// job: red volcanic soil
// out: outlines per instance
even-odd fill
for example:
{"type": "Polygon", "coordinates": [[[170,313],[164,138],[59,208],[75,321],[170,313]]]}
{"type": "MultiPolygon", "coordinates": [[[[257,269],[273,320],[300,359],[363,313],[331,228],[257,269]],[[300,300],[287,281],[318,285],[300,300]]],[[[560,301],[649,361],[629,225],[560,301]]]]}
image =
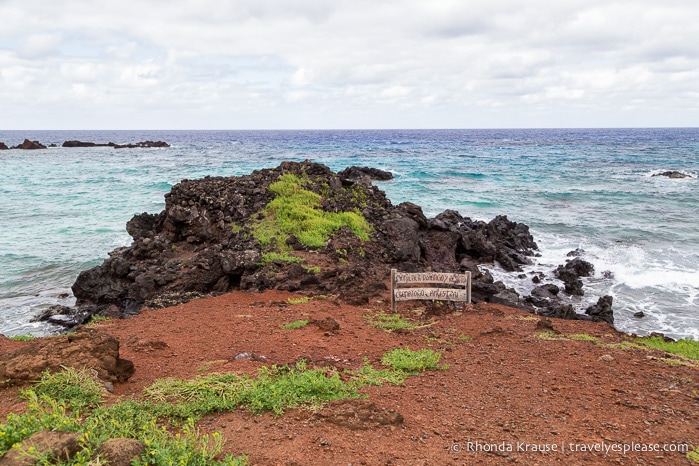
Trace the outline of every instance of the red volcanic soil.
{"type": "MultiPolygon", "coordinates": [[[[368,398],[332,403],[319,410],[293,409],[280,416],[256,415],[244,410],[206,416],[199,423],[202,434],[220,430],[226,440],[226,452],[249,455],[250,465],[436,465],[669,464],[690,464],[684,452],[647,450],[675,450],[686,444],[699,445],[699,366],[669,364],[661,352],[613,347],[629,338],[604,323],[552,320],[561,340],[540,339],[539,318],[519,310],[491,304],[468,305],[463,312],[428,319],[419,317],[422,310],[417,303],[403,303],[402,315],[423,327],[408,331],[390,333],[370,325],[366,316],[389,310],[386,300],[358,308],[327,299],[315,299],[303,304],[287,304],[287,300],[301,295],[272,291],[259,294],[238,292],[159,310],[146,310],[134,318],[104,322],[98,326],[121,341],[121,357],[133,361],[137,370],[129,382],[115,385],[111,400],[141,395],[143,388],[164,377],[190,378],[206,373],[230,371],[253,374],[263,365],[294,363],[305,357],[312,364],[357,370],[366,357],[374,367],[381,367],[381,354],[398,347],[429,348],[442,353],[447,370],[430,371],[407,379],[404,386],[386,385],[362,389],[368,398]],[[331,332],[314,325],[286,331],[280,326],[300,319],[319,320],[332,317],[341,328],[331,332]],[[377,417],[394,411],[403,416],[403,423],[388,425],[375,422],[377,417]],[[254,359],[235,359],[242,353],[254,353],[254,359]],[[598,338],[598,342],[580,340],[582,334],[598,338]]],[[[0,415],[23,409],[15,388],[0,390],[0,415]]],[[[0,351],[26,345],[0,338],[0,351]]]]}

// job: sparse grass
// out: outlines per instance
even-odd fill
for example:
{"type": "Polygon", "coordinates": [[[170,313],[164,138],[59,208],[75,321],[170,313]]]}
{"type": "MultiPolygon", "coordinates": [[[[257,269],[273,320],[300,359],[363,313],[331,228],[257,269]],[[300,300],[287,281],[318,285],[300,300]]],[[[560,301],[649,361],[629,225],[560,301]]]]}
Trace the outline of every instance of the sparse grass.
{"type": "Polygon", "coordinates": [[[321,268],[318,266],[302,266],[306,273],[311,274],[317,274],[321,272],[321,268]]]}
{"type": "Polygon", "coordinates": [[[81,465],[96,464],[93,456],[100,444],[111,438],[132,438],[144,443],[147,447],[143,454],[131,464],[137,465],[160,465],[184,464],[196,466],[233,465],[244,465],[247,458],[228,455],[218,461],[214,459],[220,455],[223,447],[223,439],[219,432],[208,435],[199,435],[193,417],[186,418],[178,425],[175,433],[171,432],[163,422],[184,411],[166,403],[160,404],[130,400],[107,406],[103,404],[101,386],[90,371],[67,369],[60,373],[50,374],[46,373],[36,385],[24,390],[21,395],[28,400],[26,413],[8,415],[4,423],[0,424],[0,455],[36,432],[43,430],[59,430],[79,433],[80,451],[69,461],[62,461],[60,465],[81,465]]]}
{"type": "Polygon", "coordinates": [[[692,446],[686,456],[688,460],[689,460],[697,464],[699,464],[699,447],[696,447],[692,446]]]}
{"type": "Polygon", "coordinates": [[[82,409],[95,407],[100,404],[103,399],[105,392],[103,386],[98,380],[96,372],[86,369],[79,370],[72,368],[64,367],[62,371],[55,374],[45,372],[35,386],[27,391],[23,392],[28,398],[31,391],[40,397],[47,397],[64,404],[67,408],[74,409],[82,409]]]}
{"type": "Polygon", "coordinates": [[[298,329],[307,326],[309,322],[308,320],[298,320],[281,326],[282,329],[298,329]]]}
{"type": "Polygon", "coordinates": [[[418,325],[411,323],[404,319],[402,315],[397,313],[396,314],[392,314],[379,313],[379,314],[367,316],[368,323],[378,328],[388,331],[400,329],[410,330],[418,327],[418,325]]]}
{"type": "Polygon", "coordinates": [[[535,337],[543,340],[552,341],[559,341],[564,340],[567,338],[565,336],[555,333],[556,332],[546,331],[548,332],[543,332],[537,333],[534,335],[535,337]]]}
{"type": "Polygon", "coordinates": [[[570,334],[572,335],[567,335],[567,339],[571,340],[582,341],[588,341],[596,343],[600,343],[600,339],[596,337],[590,335],[584,334],[570,334]]]}
{"type": "Polygon", "coordinates": [[[245,456],[222,455],[224,440],[220,433],[200,435],[195,422],[205,414],[244,408],[256,413],[271,411],[280,416],[287,409],[302,406],[317,406],[332,400],[361,397],[360,389],[368,385],[381,385],[386,382],[401,386],[407,377],[424,370],[445,369],[438,365],[441,355],[427,349],[416,351],[401,348],[385,353],[382,360],[387,369],[375,369],[366,360],[360,370],[346,372],[342,379],[335,369],[309,369],[304,361],[290,367],[261,367],[255,377],[230,373],[202,375],[189,380],[163,379],[145,389],[145,396],[139,399],[122,400],[108,406],[104,404],[102,387],[92,371],[68,369],[56,374],[45,373],[39,382],[21,393],[28,400],[26,413],[10,414],[0,426],[0,455],[39,430],[60,430],[79,433],[80,451],[69,461],[62,461],[60,465],[78,465],[99,464],[94,456],[99,445],[111,438],[132,438],[144,443],[148,448],[132,464],[141,466],[183,464],[195,466],[244,465],[248,461],[245,456]]]}
{"type": "Polygon", "coordinates": [[[312,297],[308,296],[301,296],[303,297],[295,298],[289,298],[287,299],[287,303],[293,305],[306,303],[313,299],[312,297]]]}
{"type": "Polygon", "coordinates": [[[94,328],[98,326],[102,323],[109,322],[111,318],[96,314],[91,317],[90,322],[85,325],[85,327],[90,328],[94,328]]]}
{"type": "Polygon", "coordinates": [[[173,403],[181,413],[197,417],[208,413],[234,410],[238,407],[244,407],[255,413],[271,411],[280,416],[287,409],[305,405],[318,405],[329,400],[348,398],[357,398],[359,394],[356,388],[343,382],[336,371],[327,371],[323,369],[308,369],[303,361],[292,367],[261,367],[256,378],[229,373],[200,376],[190,380],[163,379],[146,389],[148,396],[155,401],[173,403]]]}
{"type": "Polygon", "coordinates": [[[279,261],[289,263],[296,263],[303,262],[304,259],[295,256],[291,256],[288,252],[282,251],[284,252],[268,252],[262,254],[262,259],[259,265],[264,266],[269,264],[275,261],[279,261]]]}
{"type": "Polygon", "coordinates": [[[390,367],[394,370],[412,374],[427,370],[435,370],[444,369],[447,367],[440,367],[438,363],[441,357],[441,354],[428,349],[413,351],[408,348],[398,348],[384,354],[382,358],[382,364],[390,367]]]}
{"type": "Polygon", "coordinates": [[[456,338],[460,341],[468,341],[473,339],[473,337],[466,335],[462,333],[456,338]]]}
{"type": "Polygon", "coordinates": [[[644,346],[660,350],[694,360],[699,360],[699,341],[687,339],[680,340],[675,342],[667,342],[661,337],[652,337],[648,338],[639,338],[634,341],[644,346]]]}
{"type": "Polygon", "coordinates": [[[265,208],[262,219],[250,226],[253,234],[262,247],[277,248],[283,248],[286,244],[286,240],[293,234],[302,244],[313,247],[322,247],[335,232],[343,227],[347,227],[358,237],[362,240],[368,240],[371,228],[365,218],[358,212],[342,212],[336,213],[323,211],[321,208],[322,196],[301,187],[304,183],[300,178],[292,174],[283,174],[276,183],[269,185],[269,190],[277,195],[265,208]]]}
{"type": "Polygon", "coordinates": [[[8,337],[8,339],[15,341],[19,341],[23,342],[32,341],[36,339],[36,337],[35,336],[30,334],[31,335],[20,335],[8,337]]]}

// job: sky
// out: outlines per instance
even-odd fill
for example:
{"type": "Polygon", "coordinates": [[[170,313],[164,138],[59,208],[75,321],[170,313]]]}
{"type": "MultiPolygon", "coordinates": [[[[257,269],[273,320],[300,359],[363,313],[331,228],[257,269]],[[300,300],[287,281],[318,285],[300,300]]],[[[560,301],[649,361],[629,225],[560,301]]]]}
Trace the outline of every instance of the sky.
{"type": "Polygon", "coordinates": [[[0,129],[286,129],[624,127],[699,127],[699,0],[545,0],[89,0],[0,0],[0,129]]]}

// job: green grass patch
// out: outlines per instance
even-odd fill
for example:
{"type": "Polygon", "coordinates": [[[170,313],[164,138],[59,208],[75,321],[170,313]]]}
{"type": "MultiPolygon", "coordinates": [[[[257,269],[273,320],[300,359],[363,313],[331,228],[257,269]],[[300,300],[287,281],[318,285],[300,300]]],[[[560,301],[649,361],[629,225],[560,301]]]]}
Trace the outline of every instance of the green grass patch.
{"type": "Polygon", "coordinates": [[[382,364],[390,367],[394,370],[412,374],[427,370],[435,370],[444,369],[447,367],[440,367],[438,363],[442,355],[429,349],[413,351],[408,348],[398,348],[384,354],[382,358],[382,364]]]}
{"type": "Polygon", "coordinates": [[[282,252],[271,252],[263,253],[261,261],[258,265],[265,266],[275,261],[280,261],[288,263],[296,263],[303,262],[304,259],[294,256],[293,256],[283,250],[282,252]]]}
{"type": "Polygon", "coordinates": [[[309,369],[303,361],[291,367],[261,367],[255,377],[230,373],[202,375],[189,380],[163,379],[145,389],[145,395],[139,399],[123,400],[109,406],[104,405],[102,387],[90,371],[68,369],[56,374],[44,374],[39,382],[21,393],[28,400],[26,413],[10,414],[0,426],[0,455],[36,432],[43,430],[60,430],[80,433],[79,442],[81,450],[69,461],[63,461],[60,465],[76,465],[97,464],[93,457],[98,447],[110,438],[129,438],[138,440],[147,446],[145,451],[132,465],[149,465],[234,466],[247,464],[246,456],[221,456],[224,440],[220,434],[200,435],[196,423],[203,415],[243,408],[255,413],[271,411],[278,415],[291,408],[302,406],[318,406],[331,400],[361,397],[361,387],[386,383],[401,385],[407,377],[423,370],[437,369],[441,355],[430,350],[411,351],[407,349],[397,349],[384,354],[382,363],[387,369],[375,369],[366,361],[358,371],[345,372],[343,377],[334,369],[309,369]]]}
{"type": "Polygon", "coordinates": [[[307,326],[309,322],[308,320],[298,320],[281,326],[282,329],[298,329],[307,326]]]}
{"type": "Polygon", "coordinates": [[[699,360],[699,341],[687,339],[679,340],[675,342],[667,342],[661,337],[655,337],[639,338],[634,341],[642,345],[694,360],[699,360]]]}
{"type": "Polygon", "coordinates": [[[688,460],[689,460],[697,464],[699,464],[699,447],[692,447],[686,456],[688,460]]]}
{"type": "Polygon", "coordinates": [[[596,337],[590,335],[584,334],[570,334],[572,335],[567,335],[567,339],[571,340],[580,341],[587,341],[597,343],[601,342],[600,341],[600,339],[596,337]]]}
{"type": "Polygon", "coordinates": [[[457,338],[457,340],[462,341],[469,341],[473,339],[473,337],[464,334],[460,334],[457,338]]]}
{"type": "Polygon", "coordinates": [[[294,298],[289,298],[287,299],[287,303],[293,305],[306,303],[312,300],[314,298],[307,296],[302,296],[304,297],[294,298]]]}
{"type": "Polygon", "coordinates": [[[546,331],[548,332],[543,332],[537,333],[534,335],[535,337],[543,340],[552,341],[559,341],[564,340],[567,338],[565,336],[555,333],[556,332],[546,331]]]}
{"type": "Polygon", "coordinates": [[[318,194],[303,188],[304,182],[294,174],[283,174],[276,183],[269,185],[269,190],[276,194],[275,198],[264,208],[262,220],[251,225],[252,234],[258,241],[262,247],[279,248],[284,248],[287,240],[291,235],[295,236],[302,244],[313,247],[322,247],[335,232],[343,227],[347,227],[358,237],[362,240],[368,240],[371,231],[371,227],[363,216],[358,211],[338,212],[326,212],[321,209],[322,197],[318,194]]]}
{"type": "Polygon", "coordinates": [[[356,388],[343,382],[336,371],[327,371],[323,369],[307,369],[306,364],[302,362],[292,367],[261,367],[256,378],[229,373],[200,376],[190,380],[163,379],[145,390],[151,399],[176,405],[182,414],[193,416],[199,416],[213,412],[234,410],[238,407],[244,407],[255,413],[271,411],[279,415],[287,409],[305,405],[316,406],[333,399],[355,398],[360,396],[356,388]]]}
{"type": "Polygon", "coordinates": [[[18,335],[16,336],[12,336],[7,338],[14,341],[19,341],[23,342],[32,341],[36,339],[37,338],[33,335],[18,335]]]}
{"type": "MultiPolygon", "coordinates": [[[[230,466],[246,464],[246,458],[227,455],[224,459],[214,460],[223,449],[223,439],[219,433],[208,435],[199,435],[193,417],[182,417],[173,433],[164,422],[178,414],[177,407],[164,403],[153,403],[128,400],[107,407],[103,404],[101,387],[90,371],[67,369],[60,373],[46,374],[34,386],[23,391],[22,396],[28,400],[26,413],[8,415],[4,423],[0,424],[0,455],[36,432],[43,430],[60,430],[79,433],[80,451],[69,461],[62,461],[60,465],[79,465],[96,464],[92,458],[99,445],[111,438],[133,438],[145,444],[148,448],[132,465],[164,465],[181,464],[201,466],[225,465],[230,466]]],[[[40,461],[39,464],[55,464],[40,461]]]]}
{"type": "Polygon", "coordinates": [[[418,327],[418,325],[405,320],[401,314],[392,314],[379,313],[379,314],[366,316],[369,324],[384,330],[389,331],[400,329],[410,330],[418,327]]]}
{"type": "Polygon", "coordinates": [[[102,402],[105,392],[102,384],[98,381],[96,373],[87,369],[78,370],[78,369],[64,367],[62,371],[55,374],[45,372],[37,383],[28,391],[23,392],[25,396],[30,397],[31,391],[40,397],[53,399],[71,409],[82,409],[96,407],[102,402]]]}
{"type": "Polygon", "coordinates": [[[321,272],[321,268],[318,266],[302,266],[306,273],[311,274],[317,274],[321,272]]]}

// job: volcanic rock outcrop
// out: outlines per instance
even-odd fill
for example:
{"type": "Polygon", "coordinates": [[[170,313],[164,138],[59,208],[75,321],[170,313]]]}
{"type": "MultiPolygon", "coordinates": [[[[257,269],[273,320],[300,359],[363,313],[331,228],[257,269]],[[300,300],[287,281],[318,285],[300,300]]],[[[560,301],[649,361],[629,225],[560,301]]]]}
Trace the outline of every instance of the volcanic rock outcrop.
{"type": "MultiPolygon", "coordinates": [[[[159,214],[143,213],[132,218],[125,227],[134,240],[131,246],[114,250],[102,265],[82,272],[72,287],[80,311],[122,317],[136,314],[144,306],[155,308],[174,304],[207,294],[239,290],[260,291],[266,289],[298,290],[335,295],[348,303],[360,304],[385,293],[391,267],[402,271],[473,272],[473,301],[497,300],[515,293],[500,282],[495,282],[491,274],[478,268],[478,264],[498,262],[505,270],[516,271],[529,262],[537,247],[527,226],[499,216],[489,222],[474,221],[450,209],[428,220],[419,206],[408,202],[393,206],[381,190],[372,184],[364,169],[349,169],[337,174],[324,165],[306,162],[283,162],[278,168],[259,170],[241,177],[208,177],[180,182],[165,196],[166,206],[159,214]],[[307,209],[348,217],[358,213],[368,223],[369,237],[362,239],[349,227],[340,227],[318,245],[303,239],[306,233],[279,235],[274,229],[265,232],[276,220],[270,202],[283,203],[276,186],[284,174],[301,181],[300,194],[318,204],[307,209]],[[346,178],[351,173],[361,174],[356,178],[346,178]]],[[[309,223],[308,211],[299,212],[294,224],[309,223]]]]}

